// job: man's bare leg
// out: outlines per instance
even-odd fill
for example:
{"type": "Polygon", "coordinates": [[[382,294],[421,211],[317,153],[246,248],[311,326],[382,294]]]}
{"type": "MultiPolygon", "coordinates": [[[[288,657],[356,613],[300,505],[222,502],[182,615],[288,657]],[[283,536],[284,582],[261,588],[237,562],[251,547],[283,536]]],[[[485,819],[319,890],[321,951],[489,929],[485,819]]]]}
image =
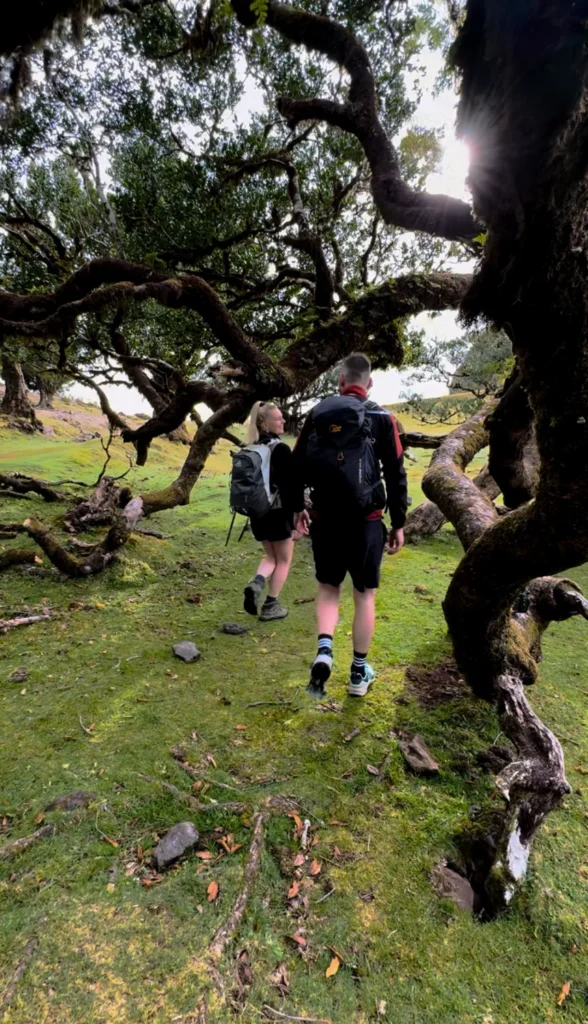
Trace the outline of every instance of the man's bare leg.
{"type": "Polygon", "coordinates": [[[349,694],[356,696],[365,696],[375,676],[373,669],[367,663],[367,654],[372,640],[375,627],[375,589],[366,589],[362,592],[353,589],[353,593],[355,610],[352,628],[353,646],[353,658],[350,674],[349,694]]]}

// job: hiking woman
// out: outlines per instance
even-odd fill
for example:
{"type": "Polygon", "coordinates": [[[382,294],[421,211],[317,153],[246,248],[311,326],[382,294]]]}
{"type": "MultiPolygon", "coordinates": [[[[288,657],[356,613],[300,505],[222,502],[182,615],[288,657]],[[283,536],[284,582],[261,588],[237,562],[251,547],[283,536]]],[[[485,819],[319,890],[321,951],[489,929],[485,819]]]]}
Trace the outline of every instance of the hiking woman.
{"type": "Polygon", "coordinates": [[[287,578],[293,552],[293,534],[292,453],[290,447],[279,439],[284,432],[284,419],[280,410],[274,403],[258,403],[254,405],[250,419],[248,435],[248,444],[270,445],[270,490],[275,496],[271,510],[261,517],[251,517],[251,527],[254,537],[264,545],[264,554],[255,576],[244,589],[244,610],[253,616],[258,614],[258,605],[264,586],[268,583],[268,593],[259,613],[260,620],[266,621],[286,618],[288,611],[277,600],[287,578]]]}

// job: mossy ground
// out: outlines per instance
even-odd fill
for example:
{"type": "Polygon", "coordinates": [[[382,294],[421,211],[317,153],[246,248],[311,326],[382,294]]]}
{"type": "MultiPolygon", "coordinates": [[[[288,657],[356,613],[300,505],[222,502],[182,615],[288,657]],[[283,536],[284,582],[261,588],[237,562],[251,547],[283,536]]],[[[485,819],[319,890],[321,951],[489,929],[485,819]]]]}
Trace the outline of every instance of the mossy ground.
{"type": "MultiPolygon", "coordinates": [[[[228,445],[220,442],[189,507],[156,515],[153,524],[171,539],[134,538],[116,567],[92,580],[63,582],[49,567],[12,569],[0,578],[0,616],[45,603],[56,611],[53,620],[6,634],[0,647],[0,822],[7,820],[1,841],[32,832],[39,814],[52,797],[78,789],[92,790],[97,800],[86,810],[46,813],[57,833],[0,866],[0,998],[30,936],[39,932],[39,946],[5,1018],[7,1024],[103,1024],[191,1020],[204,984],[201,956],[240,888],[252,813],[234,817],[213,811],[195,815],[142,773],[189,790],[191,782],[170,756],[170,747],[182,742],[210,785],[204,799],[236,799],[216,781],[235,788],[252,808],[271,794],[291,794],[312,822],[321,874],[305,889],[310,907],[300,920],[289,912],[287,896],[297,844],[292,819],[277,815],[268,820],[260,877],[232,953],[247,949],[254,977],[237,1019],[260,1022],[265,1002],[290,1014],[349,1024],[380,1020],[403,1024],[534,1024],[559,1020],[588,1022],[588,880],[588,801],[584,796],[588,766],[587,666],[588,631],[579,619],[550,630],[532,703],[563,742],[573,794],[540,832],[527,886],[510,915],[483,925],[436,898],[427,876],[440,856],[452,856],[456,834],[467,824],[471,806],[498,802],[490,777],[478,772],[474,754],[496,740],[498,728],[493,709],[467,696],[426,710],[404,691],[405,665],[438,663],[449,651],[440,603],[460,551],[451,529],[385,562],[379,601],[379,625],[371,656],[379,679],[368,699],[354,703],[346,697],[351,601],[347,591],[336,641],[337,667],[328,693],[335,710],[321,710],[303,694],[315,642],[313,603],[294,603],[315,591],[308,545],[300,544],[284,597],[291,610],[287,621],[266,625],[249,620],[250,632],[241,638],[218,633],[223,621],[242,621],[241,588],[256,566],[257,547],[249,535],[224,547],[229,521],[227,502],[228,445]],[[211,865],[191,855],[159,883],[147,888],[124,869],[174,822],[193,817],[201,833],[200,848],[218,852],[216,827],[226,828],[242,848],[211,865]],[[441,765],[440,777],[429,782],[406,774],[391,729],[419,731],[441,765]],[[204,653],[192,667],[173,659],[170,645],[178,639],[193,639],[204,653]],[[280,961],[286,965],[291,989],[283,999],[268,978],[280,961]],[[333,952],[337,948],[345,961],[334,978],[324,977],[333,952]],[[302,925],[309,949],[302,955],[289,939],[302,925]],[[20,665],[30,669],[26,683],[8,682],[20,665]],[[209,881],[219,882],[219,898],[207,902],[209,881]],[[571,992],[560,1009],[557,996],[568,980],[571,992]],[[284,701],[283,706],[246,706],[256,701],[284,701]],[[374,777],[365,766],[383,766],[383,778],[374,777]],[[357,725],[362,732],[348,744],[343,739],[357,725]],[[185,600],[200,593],[201,605],[185,600]]],[[[101,460],[98,441],[75,444],[68,438],[25,437],[5,430],[0,438],[0,465],[54,478],[93,479],[101,460]]],[[[169,482],[185,451],[162,440],[154,444],[147,466],[128,477],[135,492],[169,482]]],[[[36,500],[3,502],[3,522],[35,514],[54,524],[63,510],[36,500]]],[[[415,502],[426,454],[408,471],[415,502]]],[[[233,1013],[212,1005],[211,1021],[229,1021],[233,1013]]],[[[585,567],[570,574],[588,588],[585,567]]],[[[235,977],[231,956],[222,964],[226,976],[235,977]]],[[[124,470],[124,456],[117,452],[112,469],[124,470]]]]}

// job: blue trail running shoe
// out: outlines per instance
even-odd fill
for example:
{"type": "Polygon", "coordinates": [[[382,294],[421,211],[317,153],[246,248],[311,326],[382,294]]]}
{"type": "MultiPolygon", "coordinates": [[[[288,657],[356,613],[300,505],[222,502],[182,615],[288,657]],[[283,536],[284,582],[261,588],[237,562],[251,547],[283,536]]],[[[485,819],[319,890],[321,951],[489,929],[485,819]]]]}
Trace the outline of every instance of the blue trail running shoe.
{"type": "Polygon", "coordinates": [[[364,673],[351,671],[348,689],[348,694],[357,697],[362,697],[366,695],[376,676],[374,669],[370,665],[365,663],[364,673]]]}

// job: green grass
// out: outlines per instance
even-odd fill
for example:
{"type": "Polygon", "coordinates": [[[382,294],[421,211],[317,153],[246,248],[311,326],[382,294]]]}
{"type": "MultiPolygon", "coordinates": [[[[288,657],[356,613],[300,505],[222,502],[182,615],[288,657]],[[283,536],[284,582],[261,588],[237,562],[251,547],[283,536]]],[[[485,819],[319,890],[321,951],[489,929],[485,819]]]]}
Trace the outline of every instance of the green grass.
{"type": "MultiPolygon", "coordinates": [[[[533,706],[563,742],[573,794],[540,832],[526,889],[509,915],[483,926],[436,898],[427,876],[440,856],[451,856],[473,805],[500,804],[490,777],[480,774],[473,758],[498,736],[497,718],[489,706],[467,697],[427,710],[405,694],[404,673],[407,664],[435,664],[449,651],[440,603],[460,552],[451,529],[386,561],[379,599],[380,620],[372,654],[379,681],[366,701],[346,699],[351,600],[347,590],[336,640],[337,665],[328,695],[341,709],[323,713],[303,695],[315,641],[313,604],[294,601],[314,594],[310,551],[299,544],[285,595],[291,614],[284,623],[257,624],[242,638],[218,633],[223,621],[244,621],[240,590],[255,568],[258,550],[250,536],[226,548],[228,446],[220,443],[190,506],[153,517],[170,541],[136,537],[115,568],[89,581],[61,581],[50,567],[12,570],[0,577],[0,616],[44,603],[56,610],[54,620],[8,633],[0,647],[0,821],[8,822],[1,840],[30,833],[48,800],[75,789],[90,789],[97,799],[87,810],[46,813],[45,821],[57,824],[56,834],[0,866],[0,1000],[29,937],[39,932],[40,942],[5,1024],[104,1024],[190,1020],[205,984],[202,955],[240,888],[253,812],[234,817],[215,811],[194,815],[157,784],[140,780],[139,773],[166,780],[189,792],[190,781],[170,756],[170,747],[183,742],[206,778],[237,788],[253,809],[273,793],[293,795],[312,823],[321,875],[304,889],[309,905],[300,918],[289,911],[287,896],[297,844],[292,819],[275,814],[267,822],[261,874],[232,952],[248,951],[254,980],[236,1017],[247,1024],[260,1021],[266,1001],[288,1014],[356,1024],[380,1020],[403,1024],[532,1024],[588,1021],[588,885],[578,870],[588,862],[586,676],[588,633],[579,619],[556,626],[548,634],[533,706]],[[241,849],[210,866],[192,856],[150,888],[125,871],[173,822],[194,819],[201,833],[200,849],[219,851],[217,827],[230,831],[241,849]],[[391,729],[419,731],[442,766],[439,778],[428,782],[406,774],[391,729]],[[171,643],[192,638],[204,653],[201,662],[189,667],[172,658],[171,643]],[[286,964],[291,992],[282,1000],[268,978],[280,961],[286,964]],[[346,959],[334,978],[325,978],[331,945],[346,959]],[[287,938],[305,927],[309,950],[302,956],[287,938]],[[8,682],[11,671],[25,664],[31,673],[24,685],[8,682]],[[572,989],[562,1008],[555,1001],[566,981],[572,989]],[[220,884],[219,898],[208,903],[209,881],[220,884]],[[385,762],[383,781],[365,768],[385,762]],[[283,706],[245,706],[262,700],[292,702],[283,706]],[[357,724],[362,733],[349,744],[343,739],[357,724]],[[201,593],[201,606],[185,599],[201,593]]],[[[101,462],[98,442],[75,444],[62,438],[27,438],[6,431],[0,438],[0,462],[4,468],[90,480],[101,462]]],[[[134,491],[167,482],[182,460],[183,450],[162,441],[155,443],[147,466],[129,476],[134,491]]],[[[63,510],[36,500],[3,502],[3,522],[34,514],[54,524],[63,510]]],[[[427,454],[408,473],[415,502],[427,454]]],[[[235,798],[212,781],[204,799],[235,798]]],[[[211,1021],[225,1022],[234,1014],[212,1003],[211,1021]]],[[[588,573],[584,567],[570,575],[588,588],[588,573]]],[[[222,970],[234,979],[230,956],[222,970]]],[[[125,468],[121,452],[113,468],[125,468]]]]}

